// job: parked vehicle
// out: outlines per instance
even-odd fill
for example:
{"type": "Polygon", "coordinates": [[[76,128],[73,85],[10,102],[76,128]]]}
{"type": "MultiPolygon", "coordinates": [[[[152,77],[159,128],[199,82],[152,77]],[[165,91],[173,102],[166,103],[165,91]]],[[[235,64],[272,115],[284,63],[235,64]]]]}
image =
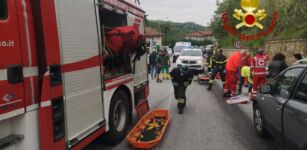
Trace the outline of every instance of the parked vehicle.
{"type": "Polygon", "coordinates": [[[212,45],[207,45],[205,49],[208,51],[209,50],[213,49],[214,46],[212,45]]]}
{"type": "Polygon", "coordinates": [[[174,55],[173,54],[173,52],[172,48],[167,48],[167,51],[170,56],[174,55]]]}
{"type": "Polygon", "coordinates": [[[189,48],[192,46],[191,43],[192,42],[176,42],[175,46],[174,47],[173,62],[174,63],[176,63],[176,61],[179,56],[184,49],[189,48]]]}
{"type": "Polygon", "coordinates": [[[187,49],[183,51],[182,51],[176,62],[176,66],[181,67],[179,66],[186,65],[191,69],[197,72],[202,73],[204,71],[204,67],[205,61],[203,55],[203,53],[201,49],[187,49]]]}
{"type": "MultiPolygon", "coordinates": [[[[1,41],[11,41],[0,48],[0,149],[19,150],[50,150],[81,149],[101,135],[106,135],[109,142],[115,144],[121,141],[126,135],[129,123],[137,117],[146,112],[145,106],[149,92],[148,85],[146,55],[142,55],[139,60],[133,63],[134,56],[124,55],[121,49],[116,52],[112,50],[106,51],[106,44],[108,33],[118,27],[129,27],[135,29],[139,35],[144,33],[144,11],[140,8],[139,4],[129,0],[0,0],[0,7],[0,16],[0,43],[5,43],[1,41]]],[[[129,44],[137,45],[136,41],[129,44]]],[[[118,48],[118,45],[111,45],[118,48]]]]}
{"type": "Polygon", "coordinates": [[[254,116],[254,125],[257,133],[261,136],[266,136],[270,134],[286,147],[290,150],[297,150],[295,149],[303,150],[307,150],[307,68],[307,64],[300,64],[291,67],[287,69],[281,73],[273,79],[267,84],[262,87],[253,106],[254,116]]]}

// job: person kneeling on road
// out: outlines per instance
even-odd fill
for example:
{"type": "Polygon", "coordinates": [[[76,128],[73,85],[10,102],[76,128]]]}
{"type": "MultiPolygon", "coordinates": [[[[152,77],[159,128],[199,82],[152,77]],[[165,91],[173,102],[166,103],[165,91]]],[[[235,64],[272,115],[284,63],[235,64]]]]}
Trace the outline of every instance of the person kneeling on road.
{"type": "Polygon", "coordinates": [[[227,98],[232,97],[236,95],[236,88],[239,78],[242,65],[241,63],[243,59],[244,60],[247,55],[247,51],[245,50],[241,50],[232,54],[228,59],[226,66],[226,82],[224,88],[224,97],[227,98]]]}
{"type": "Polygon", "coordinates": [[[212,60],[213,64],[212,63],[213,67],[213,70],[211,76],[210,74],[210,78],[208,88],[207,90],[211,90],[214,83],[215,78],[217,74],[219,74],[223,83],[223,87],[225,83],[225,66],[227,62],[227,60],[226,56],[223,55],[223,50],[221,49],[219,49],[217,54],[213,57],[213,62],[212,60]]]}
{"type": "Polygon", "coordinates": [[[175,97],[177,101],[177,106],[179,110],[179,114],[183,114],[183,110],[186,104],[186,91],[187,87],[191,84],[194,76],[193,72],[186,66],[185,65],[183,66],[174,68],[170,73],[172,81],[174,87],[174,91],[175,97]]]}

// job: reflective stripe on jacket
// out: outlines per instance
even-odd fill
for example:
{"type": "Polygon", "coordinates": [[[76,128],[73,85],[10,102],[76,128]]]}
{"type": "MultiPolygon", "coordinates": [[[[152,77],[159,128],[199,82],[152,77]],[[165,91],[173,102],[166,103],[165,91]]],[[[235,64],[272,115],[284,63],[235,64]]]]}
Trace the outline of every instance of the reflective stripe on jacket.
{"type": "Polygon", "coordinates": [[[253,58],[251,62],[251,69],[250,69],[254,76],[266,76],[266,71],[267,57],[263,54],[258,54],[254,57],[253,58]]]}

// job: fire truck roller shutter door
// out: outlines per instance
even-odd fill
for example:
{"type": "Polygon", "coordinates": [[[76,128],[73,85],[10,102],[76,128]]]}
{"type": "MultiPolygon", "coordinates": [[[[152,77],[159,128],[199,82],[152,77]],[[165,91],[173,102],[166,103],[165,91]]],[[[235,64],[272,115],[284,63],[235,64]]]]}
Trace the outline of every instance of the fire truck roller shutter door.
{"type": "Polygon", "coordinates": [[[103,109],[102,84],[101,77],[101,65],[100,61],[98,29],[97,24],[96,7],[93,0],[79,0],[69,1],[57,0],[56,2],[58,23],[61,48],[61,61],[63,74],[64,95],[65,99],[64,101],[66,117],[66,125],[68,145],[73,146],[73,141],[77,140],[81,140],[95,131],[104,120],[103,109]],[[80,30],[80,26],[82,26],[82,30],[80,30]]]}

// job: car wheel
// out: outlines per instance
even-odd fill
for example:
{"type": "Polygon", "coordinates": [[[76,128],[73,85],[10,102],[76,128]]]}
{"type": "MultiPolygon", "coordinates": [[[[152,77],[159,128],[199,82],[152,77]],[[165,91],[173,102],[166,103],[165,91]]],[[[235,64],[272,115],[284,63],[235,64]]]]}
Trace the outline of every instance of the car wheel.
{"type": "Polygon", "coordinates": [[[268,133],[265,127],[264,120],[261,112],[258,106],[256,105],[258,104],[254,104],[253,115],[254,126],[257,134],[262,137],[267,137],[268,135],[268,133]]]}
{"type": "Polygon", "coordinates": [[[129,108],[129,102],[128,104],[129,99],[127,95],[124,91],[118,91],[113,97],[111,101],[110,107],[109,120],[109,130],[107,133],[107,138],[106,138],[108,143],[113,145],[117,144],[122,141],[125,137],[127,133],[129,124],[130,117],[129,108]]]}

